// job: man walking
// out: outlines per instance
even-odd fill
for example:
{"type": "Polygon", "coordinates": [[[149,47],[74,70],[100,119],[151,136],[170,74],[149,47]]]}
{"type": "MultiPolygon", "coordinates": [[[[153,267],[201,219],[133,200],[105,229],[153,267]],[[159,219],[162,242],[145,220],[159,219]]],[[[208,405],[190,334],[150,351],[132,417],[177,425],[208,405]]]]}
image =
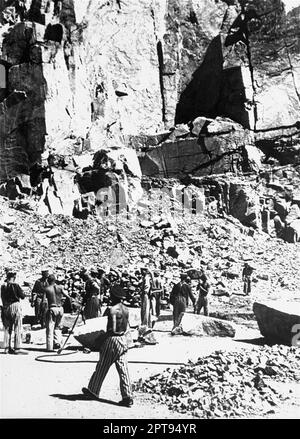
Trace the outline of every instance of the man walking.
{"type": "Polygon", "coordinates": [[[178,326],[180,322],[180,314],[186,311],[186,306],[187,308],[188,304],[189,297],[195,307],[195,299],[192,293],[190,285],[187,283],[188,277],[186,274],[182,273],[180,277],[181,279],[179,283],[175,284],[171,292],[170,298],[170,302],[173,307],[173,314],[174,328],[178,326]]]}
{"type": "Polygon", "coordinates": [[[208,298],[207,298],[210,288],[210,286],[208,282],[207,276],[203,273],[200,278],[198,284],[197,289],[199,293],[196,305],[196,314],[200,314],[202,307],[204,310],[204,315],[208,317],[208,298]]]}
{"type": "Polygon", "coordinates": [[[82,392],[87,396],[94,399],[98,399],[103,382],[112,364],[115,363],[120,380],[120,388],[122,399],[119,404],[123,406],[129,407],[133,405],[132,390],[128,369],[126,353],[128,349],[127,339],[125,334],[129,325],[128,320],[129,312],[126,306],[121,302],[125,297],[125,291],[121,288],[115,288],[111,290],[111,300],[112,306],[108,307],[104,314],[108,316],[106,337],[100,349],[100,357],[95,370],[90,380],[87,388],[83,387],[82,392]]]}
{"type": "Polygon", "coordinates": [[[49,285],[45,289],[45,296],[47,300],[48,305],[48,309],[46,315],[46,346],[48,351],[52,351],[61,347],[60,343],[61,337],[60,325],[64,313],[62,304],[62,300],[63,296],[69,297],[67,293],[65,293],[62,287],[56,284],[56,278],[52,273],[48,278],[49,285]]]}
{"type": "Polygon", "coordinates": [[[42,269],[41,274],[42,274],[41,278],[36,281],[32,290],[31,297],[31,306],[34,306],[35,310],[35,316],[36,324],[40,323],[42,328],[46,327],[45,326],[47,309],[47,302],[44,295],[45,288],[49,285],[48,283],[49,269],[42,269]]]}
{"type": "Polygon", "coordinates": [[[1,291],[2,311],[1,316],[4,329],[4,352],[12,354],[28,354],[20,350],[21,343],[22,321],[22,313],[20,299],[25,299],[25,294],[19,285],[15,283],[16,277],[16,272],[8,272],[6,276],[6,281],[1,287],[1,291]],[[14,350],[11,345],[12,332],[14,329],[14,350]]]}

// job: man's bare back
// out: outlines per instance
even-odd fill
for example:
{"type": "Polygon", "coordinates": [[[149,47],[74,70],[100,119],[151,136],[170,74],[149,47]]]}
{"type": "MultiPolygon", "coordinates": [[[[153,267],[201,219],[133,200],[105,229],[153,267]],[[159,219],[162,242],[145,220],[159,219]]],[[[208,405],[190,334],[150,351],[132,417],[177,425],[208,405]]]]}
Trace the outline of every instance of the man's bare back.
{"type": "Polygon", "coordinates": [[[108,317],[107,328],[107,332],[111,335],[121,335],[125,333],[127,329],[128,325],[128,319],[129,313],[127,307],[121,303],[112,306],[106,309],[105,313],[108,317]]]}

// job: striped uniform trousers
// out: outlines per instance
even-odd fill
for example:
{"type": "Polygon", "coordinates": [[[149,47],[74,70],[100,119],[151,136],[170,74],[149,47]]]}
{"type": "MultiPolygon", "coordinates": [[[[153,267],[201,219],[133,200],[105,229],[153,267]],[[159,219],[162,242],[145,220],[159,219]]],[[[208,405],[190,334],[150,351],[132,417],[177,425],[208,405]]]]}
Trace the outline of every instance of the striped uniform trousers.
{"type": "Polygon", "coordinates": [[[120,336],[109,336],[104,342],[100,350],[100,357],[95,370],[89,382],[88,388],[91,393],[97,397],[99,397],[100,391],[104,380],[112,364],[115,363],[120,380],[120,389],[123,400],[125,398],[132,397],[132,391],[127,362],[127,357],[126,353],[128,349],[127,340],[125,335],[120,336]]]}
{"type": "Polygon", "coordinates": [[[22,317],[21,304],[20,302],[16,302],[8,306],[2,308],[2,321],[4,328],[4,348],[11,348],[11,341],[12,331],[14,330],[14,349],[20,349],[21,345],[22,321],[22,317]]]}

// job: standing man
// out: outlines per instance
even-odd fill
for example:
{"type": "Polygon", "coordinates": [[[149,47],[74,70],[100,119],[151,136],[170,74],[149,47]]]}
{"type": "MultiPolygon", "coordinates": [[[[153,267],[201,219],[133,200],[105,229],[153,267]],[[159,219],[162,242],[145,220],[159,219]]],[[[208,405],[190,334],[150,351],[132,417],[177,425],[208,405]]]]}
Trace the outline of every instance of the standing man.
{"type": "Polygon", "coordinates": [[[254,270],[253,266],[252,268],[247,262],[244,265],[244,267],[242,273],[242,277],[244,285],[243,287],[244,295],[247,295],[251,293],[251,288],[252,274],[254,270]]]}
{"type": "Polygon", "coordinates": [[[152,286],[151,277],[149,270],[145,267],[142,267],[141,270],[142,277],[141,284],[141,324],[142,326],[151,327],[151,321],[150,300],[150,294],[152,286]]]}
{"type": "Polygon", "coordinates": [[[151,296],[151,309],[152,315],[156,316],[154,317],[159,317],[160,313],[161,305],[160,301],[161,301],[163,290],[162,282],[159,271],[155,270],[153,274],[154,276],[152,283],[151,296]]]}
{"type": "Polygon", "coordinates": [[[200,314],[201,309],[203,308],[204,310],[204,315],[208,317],[208,299],[207,297],[210,289],[210,285],[208,282],[207,276],[203,273],[200,278],[198,284],[197,289],[199,293],[196,305],[196,314],[200,314]]]}
{"type": "Polygon", "coordinates": [[[16,277],[16,272],[8,272],[6,276],[6,281],[1,287],[1,291],[2,311],[1,316],[4,329],[4,351],[6,355],[7,353],[14,354],[28,354],[20,350],[21,343],[22,321],[22,313],[20,299],[25,299],[25,294],[19,285],[15,283],[16,277]],[[12,332],[14,329],[14,349],[12,348],[11,343],[12,332]]]}
{"type": "Polygon", "coordinates": [[[85,282],[85,292],[83,300],[83,305],[85,305],[84,311],[84,315],[86,320],[88,319],[97,318],[101,312],[101,307],[99,295],[100,295],[100,286],[95,278],[94,278],[86,272],[82,273],[82,278],[85,282]]]}
{"type": "Polygon", "coordinates": [[[46,327],[45,326],[47,309],[47,302],[44,295],[45,288],[49,285],[48,283],[49,269],[42,269],[41,273],[42,277],[36,281],[32,290],[31,297],[31,306],[34,306],[35,310],[35,314],[36,324],[40,323],[42,328],[46,327]]]}
{"type": "Polygon", "coordinates": [[[180,314],[186,311],[186,306],[187,308],[188,304],[189,297],[195,307],[195,299],[192,293],[190,285],[187,283],[188,277],[186,274],[182,273],[180,276],[181,279],[179,283],[175,284],[171,292],[170,298],[170,302],[173,306],[173,314],[174,328],[178,326],[180,322],[180,314]]]}
{"type": "Polygon", "coordinates": [[[45,289],[44,293],[48,304],[48,309],[46,315],[46,346],[48,351],[52,351],[61,347],[60,343],[61,339],[61,335],[60,326],[62,318],[64,313],[62,304],[62,300],[63,296],[69,297],[67,293],[66,294],[61,286],[56,284],[56,278],[52,273],[48,278],[49,285],[45,289]]]}
{"type": "Polygon", "coordinates": [[[125,297],[125,291],[121,288],[116,288],[111,291],[111,300],[112,306],[108,307],[104,314],[108,316],[106,337],[100,349],[100,357],[95,370],[90,380],[87,388],[83,387],[82,392],[87,396],[94,399],[98,399],[103,382],[112,364],[115,363],[120,380],[120,388],[122,399],[119,404],[123,406],[129,407],[133,405],[132,390],[128,369],[126,353],[128,349],[127,339],[125,334],[129,325],[128,320],[129,312],[127,308],[122,302],[125,297]]]}

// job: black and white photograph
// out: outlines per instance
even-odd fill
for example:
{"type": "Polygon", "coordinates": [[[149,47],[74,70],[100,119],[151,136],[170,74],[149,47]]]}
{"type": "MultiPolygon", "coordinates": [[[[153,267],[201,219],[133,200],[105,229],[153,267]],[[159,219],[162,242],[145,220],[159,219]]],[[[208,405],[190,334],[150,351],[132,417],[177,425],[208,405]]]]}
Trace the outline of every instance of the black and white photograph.
{"type": "Polygon", "coordinates": [[[98,433],[125,437],[178,435],[191,438],[204,433],[201,426],[211,420],[300,420],[300,0],[0,0],[0,421],[37,420],[98,421],[98,433]]]}

